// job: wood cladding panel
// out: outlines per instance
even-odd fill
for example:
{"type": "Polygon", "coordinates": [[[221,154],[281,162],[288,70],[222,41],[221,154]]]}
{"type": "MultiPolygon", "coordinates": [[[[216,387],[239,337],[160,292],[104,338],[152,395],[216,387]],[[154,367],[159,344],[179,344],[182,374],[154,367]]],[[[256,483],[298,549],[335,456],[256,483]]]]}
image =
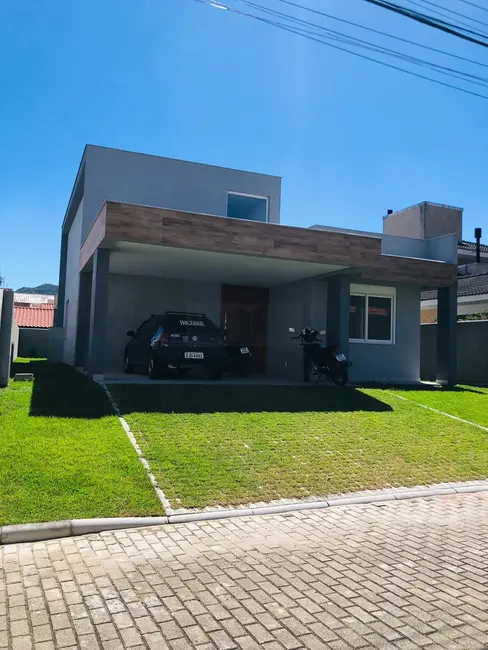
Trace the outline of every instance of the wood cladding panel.
{"type": "MultiPolygon", "coordinates": [[[[105,234],[110,241],[129,241],[219,252],[237,253],[283,259],[338,265],[356,268],[363,279],[377,281],[395,281],[435,287],[451,285],[457,278],[457,266],[432,261],[381,255],[381,239],[350,234],[292,227],[177,211],[111,202],[107,202],[105,234]]],[[[87,260],[95,249],[93,248],[84,255],[87,260]]]]}

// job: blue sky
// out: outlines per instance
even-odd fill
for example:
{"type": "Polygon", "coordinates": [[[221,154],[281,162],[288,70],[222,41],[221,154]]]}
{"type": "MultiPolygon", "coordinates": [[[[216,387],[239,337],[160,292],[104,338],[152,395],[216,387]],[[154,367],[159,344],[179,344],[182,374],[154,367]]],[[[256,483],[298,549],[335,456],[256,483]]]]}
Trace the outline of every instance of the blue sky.
{"type": "MultiPolygon", "coordinates": [[[[464,207],[464,236],[471,239],[474,226],[484,226],[487,240],[488,101],[460,94],[353,57],[257,22],[187,0],[86,0],[76,3],[59,0],[19,0],[3,4],[0,31],[0,224],[0,272],[11,287],[57,281],[61,222],[84,145],[90,143],[269,173],[283,176],[282,223],[307,226],[316,223],[379,231],[386,208],[400,209],[424,199],[464,207]]],[[[306,4],[488,63],[488,52],[355,0],[301,0],[306,4]]],[[[471,8],[452,0],[443,1],[463,12],[471,8]]],[[[264,0],[282,9],[277,0],[264,0]]]]}

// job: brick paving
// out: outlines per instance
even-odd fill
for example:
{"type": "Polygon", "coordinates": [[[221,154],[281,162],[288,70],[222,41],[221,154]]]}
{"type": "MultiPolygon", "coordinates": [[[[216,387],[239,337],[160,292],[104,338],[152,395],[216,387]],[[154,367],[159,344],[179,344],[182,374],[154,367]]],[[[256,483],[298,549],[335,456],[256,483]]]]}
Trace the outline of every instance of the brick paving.
{"type": "Polygon", "coordinates": [[[210,650],[297,650],[346,650],[366,648],[409,650],[420,648],[450,650],[488,648],[488,494],[449,496],[373,505],[341,507],[276,516],[251,517],[115,532],[36,543],[0,547],[0,648],[15,650],[91,649],[210,650]]]}

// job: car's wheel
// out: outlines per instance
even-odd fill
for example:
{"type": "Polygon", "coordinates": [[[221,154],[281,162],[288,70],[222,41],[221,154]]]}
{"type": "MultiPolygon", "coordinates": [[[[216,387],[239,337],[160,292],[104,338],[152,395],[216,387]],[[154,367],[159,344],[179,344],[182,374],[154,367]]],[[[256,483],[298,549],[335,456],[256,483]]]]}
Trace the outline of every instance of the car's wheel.
{"type": "Polygon", "coordinates": [[[135,367],[130,361],[127,352],[124,356],[124,372],[128,374],[130,374],[134,373],[135,367]]]}
{"type": "Polygon", "coordinates": [[[158,379],[161,375],[161,371],[159,365],[156,360],[153,356],[151,356],[148,363],[148,375],[150,379],[158,379]]]}
{"type": "Polygon", "coordinates": [[[209,378],[212,380],[219,380],[221,379],[223,375],[223,371],[219,368],[220,369],[213,369],[209,370],[209,378]]]}

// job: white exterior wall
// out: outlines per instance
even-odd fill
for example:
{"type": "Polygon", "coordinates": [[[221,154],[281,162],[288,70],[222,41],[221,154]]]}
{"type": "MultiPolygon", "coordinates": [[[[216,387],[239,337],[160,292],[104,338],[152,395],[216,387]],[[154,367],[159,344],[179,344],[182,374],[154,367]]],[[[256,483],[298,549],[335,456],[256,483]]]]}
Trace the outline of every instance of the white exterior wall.
{"type": "Polygon", "coordinates": [[[63,362],[74,366],[75,360],[76,336],[78,307],[79,277],[79,266],[83,212],[83,199],[76,214],[68,236],[67,255],[66,281],[65,288],[64,319],[65,338],[63,353],[63,362]],[[69,306],[66,311],[66,304],[69,299],[69,306]]]}
{"type": "Polygon", "coordinates": [[[153,314],[163,313],[167,311],[192,311],[205,313],[216,325],[220,325],[221,284],[217,283],[188,281],[130,275],[110,274],[109,279],[106,349],[106,372],[121,372],[123,368],[123,352],[128,339],[125,332],[137,329],[139,325],[153,314]]]}

